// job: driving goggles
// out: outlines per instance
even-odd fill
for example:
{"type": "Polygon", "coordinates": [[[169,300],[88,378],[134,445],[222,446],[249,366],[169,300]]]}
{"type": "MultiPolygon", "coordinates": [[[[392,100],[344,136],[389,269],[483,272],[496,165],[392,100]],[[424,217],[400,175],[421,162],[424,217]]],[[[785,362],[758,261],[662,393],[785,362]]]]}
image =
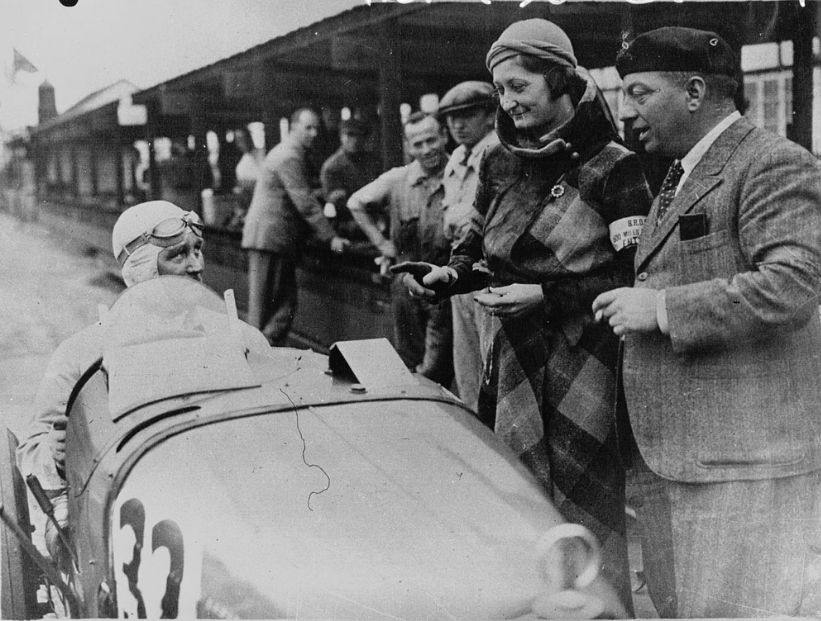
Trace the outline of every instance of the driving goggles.
{"type": "Polygon", "coordinates": [[[158,246],[163,248],[172,246],[182,241],[182,236],[186,229],[190,229],[192,233],[201,239],[203,235],[204,225],[199,215],[191,210],[178,217],[169,218],[160,222],[150,231],[146,231],[126,245],[117,257],[118,263],[123,266],[128,257],[139,248],[147,244],[158,246]]]}

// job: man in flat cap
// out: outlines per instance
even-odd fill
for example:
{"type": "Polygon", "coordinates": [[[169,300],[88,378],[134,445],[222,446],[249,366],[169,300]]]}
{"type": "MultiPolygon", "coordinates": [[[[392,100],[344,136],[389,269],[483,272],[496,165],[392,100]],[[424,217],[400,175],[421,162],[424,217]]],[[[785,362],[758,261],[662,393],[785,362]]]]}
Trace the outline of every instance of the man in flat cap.
{"type": "Polygon", "coordinates": [[[645,573],[654,603],[662,617],[737,617],[821,614],[821,327],[817,310],[821,280],[821,166],[807,151],[787,140],[753,126],[737,112],[733,100],[740,73],[736,54],[718,34],[685,28],[663,28],[640,35],[620,52],[616,66],[622,78],[625,96],[621,117],[632,123],[647,151],[675,159],[647,219],[635,260],[635,287],[608,291],[594,300],[594,312],[624,338],[623,387],[629,413],[625,443],[632,442],[634,499],[643,539],[645,573]]]}
{"type": "MultiPolygon", "coordinates": [[[[439,119],[444,119],[451,135],[457,146],[445,167],[443,180],[444,192],[443,200],[445,235],[455,246],[469,228],[472,214],[480,215],[472,209],[478,183],[479,165],[486,149],[499,142],[494,126],[496,104],[493,97],[494,89],[490,83],[479,81],[465,81],[451,88],[441,99],[438,113],[439,119]]],[[[480,344],[481,322],[487,320],[484,310],[474,301],[474,292],[451,297],[453,320],[453,347],[455,379],[460,398],[473,410],[477,411],[479,391],[482,374],[482,348],[480,344]]]]}
{"type": "Polygon", "coordinates": [[[332,222],[338,234],[352,240],[366,238],[353,219],[346,206],[347,199],[357,190],[375,179],[381,171],[380,163],[375,154],[366,148],[366,142],[370,132],[367,124],[359,119],[352,118],[341,121],[339,129],[340,147],[321,165],[320,180],[325,203],[324,213],[332,222]]]}

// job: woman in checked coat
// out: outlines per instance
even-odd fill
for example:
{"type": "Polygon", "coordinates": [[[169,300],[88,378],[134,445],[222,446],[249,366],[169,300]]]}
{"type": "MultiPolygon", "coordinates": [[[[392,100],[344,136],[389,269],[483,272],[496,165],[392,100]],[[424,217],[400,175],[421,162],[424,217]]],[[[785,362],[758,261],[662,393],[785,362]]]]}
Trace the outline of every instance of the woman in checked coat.
{"type": "Polygon", "coordinates": [[[606,326],[594,322],[590,305],[599,292],[632,283],[632,260],[651,197],[636,155],[622,145],[600,92],[588,74],[577,66],[570,41],[560,27],[540,18],[511,24],[492,46],[486,59],[499,97],[496,125],[501,144],[488,151],[482,163],[471,231],[455,249],[446,268],[426,265],[396,266],[397,271],[410,271],[404,278],[413,295],[433,297],[477,290],[475,300],[487,310],[484,371],[477,415],[508,443],[535,474],[566,519],[589,527],[598,537],[604,549],[604,572],[630,608],[630,596],[624,520],[624,473],[615,442],[615,413],[618,340],[606,326]]]}

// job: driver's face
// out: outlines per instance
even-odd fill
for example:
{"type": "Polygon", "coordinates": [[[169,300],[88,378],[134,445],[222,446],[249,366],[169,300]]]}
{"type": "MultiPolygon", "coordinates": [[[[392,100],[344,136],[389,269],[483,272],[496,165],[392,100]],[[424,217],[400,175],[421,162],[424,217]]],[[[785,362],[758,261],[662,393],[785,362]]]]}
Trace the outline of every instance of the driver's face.
{"type": "Polygon", "coordinates": [[[157,260],[158,275],[173,275],[188,276],[201,282],[204,265],[204,259],[202,254],[203,240],[194,234],[190,229],[186,228],[181,241],[175,245],[162,249],[157,260]]]}

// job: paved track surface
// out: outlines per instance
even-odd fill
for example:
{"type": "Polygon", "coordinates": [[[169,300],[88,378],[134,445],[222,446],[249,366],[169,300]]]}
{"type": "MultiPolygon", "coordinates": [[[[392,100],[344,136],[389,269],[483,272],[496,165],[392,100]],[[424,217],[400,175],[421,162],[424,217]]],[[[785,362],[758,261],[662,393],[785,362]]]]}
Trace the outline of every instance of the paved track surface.
{"type": "Polygon", "coordinates": [[[96,254],[76,240],[66,239],[36,223],[24,223],[0,211],[0,422],[17,433],[23,429],[30,414],[30,405],[50,354],[63,339],[96,320],[98,303],[111,304],[123,286],[112,276],[113,260],[96,254]]]}

